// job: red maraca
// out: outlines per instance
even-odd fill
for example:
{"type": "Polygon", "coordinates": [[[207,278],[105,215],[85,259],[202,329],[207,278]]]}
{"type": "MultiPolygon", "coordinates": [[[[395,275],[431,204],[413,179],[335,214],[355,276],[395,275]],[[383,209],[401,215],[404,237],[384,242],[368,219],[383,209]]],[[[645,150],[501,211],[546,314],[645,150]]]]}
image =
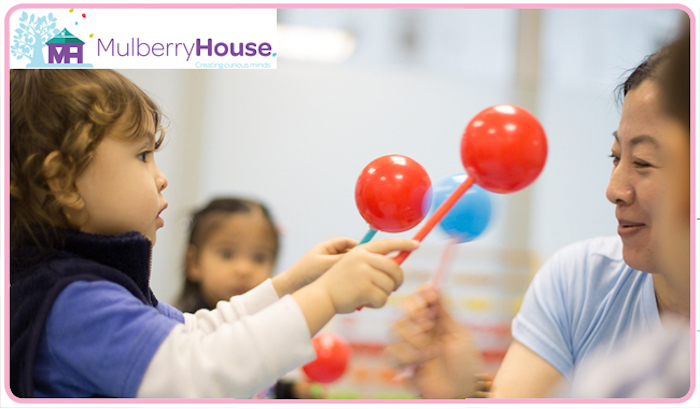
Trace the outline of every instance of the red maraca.
{"type": "Polygon", "coordinates": [[[316,359],[303,366],[302,369],[307,376],[312,381],[322,383],[329,383],[334,381],[340,377],[346,369],[350,359],[351,353],[351,348],[348,342],[338,336],[328,332],[324,332],[319,334],[312,339],[312,345],[316,353],[316,359]]]}
{"type": "Polygon", "coordinates": [[[408,230],[414,227],[423,220],[430,207],[431,196],[431,181],[425,169],[413,159],[402,155],[387,155],[378,158],[369,163],[362,171],[356,183],[355,198],[358,209],[361,215],[370,226],[370,230],[359,244],[369,241],[377,230],[394,233],[408,230]]]}
{"type": "Polygon", "coordinates": [[[547,141],[543,128],[534,116],[522,108],[512,105],[496,105],[480,112],[468,124],[464,132],[461,144],[461,158],[467,173],[473,177],[476,184],[487,190],[498,193],[511,193],[522,189],[532,183],[541,173],[547,157],[547,141]]]}
{"type": "MultiPolygon", "coordinates": [[[[421,241],[445,215],[464,192],[475,182],[487,190],[499,193],[509,193],[517,191],[527,186],[534,181],[541,172],[546,161],[547,151],[547,142],[545,133],[539,122],[531,113],[515,105],[504,104],[487,108],[476,115],[468,124],[462,137],[461,146],[461,158],[466,171],[470,175],[443,203],[412,239],[421,241]]],[[[394,258],[398,263],[402,263],[410,252],[402,252],[394,258]]]]}

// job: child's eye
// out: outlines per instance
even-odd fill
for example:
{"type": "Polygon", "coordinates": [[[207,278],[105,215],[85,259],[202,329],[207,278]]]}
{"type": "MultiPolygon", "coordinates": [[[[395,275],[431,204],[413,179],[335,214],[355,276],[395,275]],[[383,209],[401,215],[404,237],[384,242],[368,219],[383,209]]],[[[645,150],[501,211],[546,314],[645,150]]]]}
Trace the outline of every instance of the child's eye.
{"type": "Polygon", "coordinates": [[[257,264],[265,264],[268,260],[268,256],[264,254],[256,254],[255,256],[254,254],[253,261],[257,264]]]}
{"type": "Polygon", "coordinates": [[[149,156],[152,152],[153,151],[145,151],[138,154],[138,156],[139,160],[145,162],[147,161],[149,156]]]}
{"type": "Polygon", "coordinates": [[[223,259],[228,260],[232,259],[234,255],[233,251],[227,250],[221,250],[220,253],[220,255],[223,259]]]}

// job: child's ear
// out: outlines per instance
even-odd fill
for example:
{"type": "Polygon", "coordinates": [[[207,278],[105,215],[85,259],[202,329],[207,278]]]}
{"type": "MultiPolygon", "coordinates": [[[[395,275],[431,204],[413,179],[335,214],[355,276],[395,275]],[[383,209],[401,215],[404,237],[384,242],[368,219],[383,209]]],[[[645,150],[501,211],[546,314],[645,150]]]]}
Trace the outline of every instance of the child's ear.
{"type": "Polygon", "coordinates": [[[58,202],[68,210],[78,211],[83,209],[85,204],[84,201],[74,186],[71,186],[72,182],[68,172],[60,171],[66,166],[63,161],[63,157],[59,151],[52,151],[45,159],[43,163],[43,171],[47,181],[47,185],[58,202]]]}
{"type": "Polygon", "coordinates": [[[201,271],[199,268],[197,261],[198,251],[197,246],[190,244],[187,249],[186,259],[187,271],[187,277],[193,282],[199,282],[201,279],[201,271]]]}

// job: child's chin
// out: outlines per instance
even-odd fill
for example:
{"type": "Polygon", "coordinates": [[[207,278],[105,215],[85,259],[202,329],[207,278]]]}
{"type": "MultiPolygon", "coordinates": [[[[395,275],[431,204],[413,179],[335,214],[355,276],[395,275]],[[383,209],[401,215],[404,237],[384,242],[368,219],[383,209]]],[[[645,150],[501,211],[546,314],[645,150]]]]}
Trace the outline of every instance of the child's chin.
{"type": "Polygon", "coordinates": [[[153,234],[149,235],[144,234],[144,236],[150,243],[150,247],[153,248],[156,242],[156,236],[154,232],[153,234]]]}

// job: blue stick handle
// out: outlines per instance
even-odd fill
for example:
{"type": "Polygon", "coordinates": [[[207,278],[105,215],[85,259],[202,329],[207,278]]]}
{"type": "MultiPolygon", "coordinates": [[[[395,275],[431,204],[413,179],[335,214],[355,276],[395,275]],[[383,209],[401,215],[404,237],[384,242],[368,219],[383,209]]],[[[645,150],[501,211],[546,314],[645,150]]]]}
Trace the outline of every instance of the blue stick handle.
{"type": "MultiPolygon", "coordinates": [[[[370,241],[375,235],[378,231],[370,227],[368,231],[358,244],[359,245],[363,244],[370,241]]],[[[356,309],[357,311],[361,310],[364,306],[361,306],[356,309]]]]}
{"type": "Polygon", "coordinates": [[[377,232],[377,230],[370,228],[369,230],[361,240],[358,244],[359,245],[363,244],[370,241],[375,235],[377,232]]]}

